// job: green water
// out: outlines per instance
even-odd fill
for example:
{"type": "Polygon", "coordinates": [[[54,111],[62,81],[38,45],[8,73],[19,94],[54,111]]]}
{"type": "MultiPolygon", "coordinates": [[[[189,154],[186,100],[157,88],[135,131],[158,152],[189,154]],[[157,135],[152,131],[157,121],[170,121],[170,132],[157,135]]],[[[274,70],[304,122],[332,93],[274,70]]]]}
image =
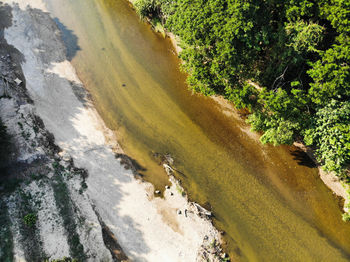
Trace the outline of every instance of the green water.
{"type": "Polygon", "coordinates": [[[350,224],[342,223],[339,203],[319,179],[315,168],[309,167],[311,163],[302,153],[291,147],[262,146],[257,139],[257,135],[246,132],[247,127],[244,121],[230,115],[226,109],[211,99],[192,94],[185,84],[186,76],[179,71],[179,61],[169,41],[151,30],[149,25],[142,23],[125,0],[46,0],[50,11],[65,26],[72,62],[86,87],[90,92],[98,110],[108,126],[116,132],[123,149],[145,169],[141,173],[159,189],[163,189],[168,178],[153,156],[155,152],[163,154],[170,153],[175,160],[175,167],[184,174],[178,174],[191,199],[207,206],[211,205],[215,216],[215,225],[226,232],[227,249],[234,260],[245,261],[347,261],[350,256],[350,224]],[[74,45],[76,35],[78,48],[74,45]]]}

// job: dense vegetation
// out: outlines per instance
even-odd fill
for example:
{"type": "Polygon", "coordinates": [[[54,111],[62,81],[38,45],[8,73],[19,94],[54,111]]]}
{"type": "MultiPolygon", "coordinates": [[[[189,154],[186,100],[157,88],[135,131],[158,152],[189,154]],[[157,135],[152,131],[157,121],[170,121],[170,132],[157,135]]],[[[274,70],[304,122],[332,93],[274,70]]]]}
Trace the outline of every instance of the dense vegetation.
{"type": "Polygon", "coordinates": [[[250,112],[248,120],[254,130],[263,131],[261,139],[262,143],[283,144],[290,144],[297,140],[315,148],[318,159],[326,171],[335,171],[344,178],[349,177],[350,152],[350,0],[268,0],[264,1],[250,0],[138,0],[134,3],[139,14],[144,17],[159,17],[167,29],[180,37],[183,50],[179,56],[186,62],[181,67],[189,73],[188,82],[193,89],[206,95],[221,94],[240,108],[247,108],[250,112]]]}

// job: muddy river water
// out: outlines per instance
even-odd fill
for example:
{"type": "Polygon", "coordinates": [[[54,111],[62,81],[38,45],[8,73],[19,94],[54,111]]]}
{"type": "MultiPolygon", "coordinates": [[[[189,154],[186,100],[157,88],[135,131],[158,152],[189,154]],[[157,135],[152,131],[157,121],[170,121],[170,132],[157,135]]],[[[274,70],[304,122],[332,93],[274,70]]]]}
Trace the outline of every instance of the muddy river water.
{"type": "Polygon", "coordinates": [[[62,31],[68,48],[68,54],[79,76],[91,94],[99,113],[111,129],[115,131],[125,152],[139,164],[140,172],[161,191],[167,182],[166,174],[153,155],[170,153],[174,160],[174,165],[181,173],[177,174],[192,199],[205,206],[211,206],[215,216],[214,223],[220,230],[224,230],[228,252],[235,261],[347,261],[350,257],[350,224],[342,222],[339,202],[318,177],[317,170],[303,153],[292,147],[274,147],[260,144],[257,134],[246,132],[250,129],[244,122],[212,99],[192,94],[185,83],[186,76],[179,70],[179,61],[169,40],[153,32],[146,23],[141,22],[126,0],[46,0],[48,7],[62,31]]]}

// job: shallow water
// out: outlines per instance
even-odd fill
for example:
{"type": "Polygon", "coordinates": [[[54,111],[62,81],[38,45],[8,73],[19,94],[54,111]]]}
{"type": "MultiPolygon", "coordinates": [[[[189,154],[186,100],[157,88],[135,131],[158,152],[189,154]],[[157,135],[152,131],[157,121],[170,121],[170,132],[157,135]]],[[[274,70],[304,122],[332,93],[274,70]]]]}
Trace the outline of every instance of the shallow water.
{"type": "Polygon", "coordinates": [[[294,148],[265,146],[260,144],[257,134],[249,133],[244,121],[229,114],[225,108],[211,99],[190,93],[185,83],[185,75],[179,71],[179,61],[169,40],[153,32],[148,24],[142,23],[125,0],[46,0],[59,26],[64,31],[64,39],[68,47],[68,54],[79,76],[90,92],[98,110],[108,126],[115,131],[125,152],[141,165],[140,172],[160,190],[167,182],[167,177],[155,158],[153,153],[172,154],[176,168],[181,171],[178,175],[193,200],[212,208],[215,215],[215,224],[226,233],[227,248],[233,259],[244,261],[345,261],[350,258],[350,224],[343,223],[338,201],[319,179],[317,172],[305,155],[294,148]]]}

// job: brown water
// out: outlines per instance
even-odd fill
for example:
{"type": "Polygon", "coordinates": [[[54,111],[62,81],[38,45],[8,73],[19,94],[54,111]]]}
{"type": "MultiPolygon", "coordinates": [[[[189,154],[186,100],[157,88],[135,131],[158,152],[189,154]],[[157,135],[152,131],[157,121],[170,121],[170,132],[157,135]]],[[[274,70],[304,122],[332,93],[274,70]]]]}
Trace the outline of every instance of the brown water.
{"type": "Polygon", "coordinates": [[[259,143],[257,135],[247,132],[247,126],[242,120],[229,114],[226,109],[211,99],[191,94],[185,84],[185,75],[178,70],[179,61],[175,55],[170,41],[153,32],[147,24],[141,22],[125,0],[47,0],[49,8],[64,26],[70,56],[78,74],[90,92],[101,115],[109,127],[117,132],[122,148],[146,170],[141,171],[146,179],[162,190],[168,178],[152,156],[156,152],[164,154],[169,153],[174,157],[176,168],[182,172],[179,176],[192,199],[202,204],[211,205],[215,215],[215,224],[226,232],[225,239],[228,243],[228,250],[233,259],[244,261],[347,261],[350,255],[350,224],[343,223],[338,202],[318,178],[317,171],[303,154],[290,147],[280,147],[264,146],[259,143]],[[74,36],[77,36],[77,49],[74,36]]]}

